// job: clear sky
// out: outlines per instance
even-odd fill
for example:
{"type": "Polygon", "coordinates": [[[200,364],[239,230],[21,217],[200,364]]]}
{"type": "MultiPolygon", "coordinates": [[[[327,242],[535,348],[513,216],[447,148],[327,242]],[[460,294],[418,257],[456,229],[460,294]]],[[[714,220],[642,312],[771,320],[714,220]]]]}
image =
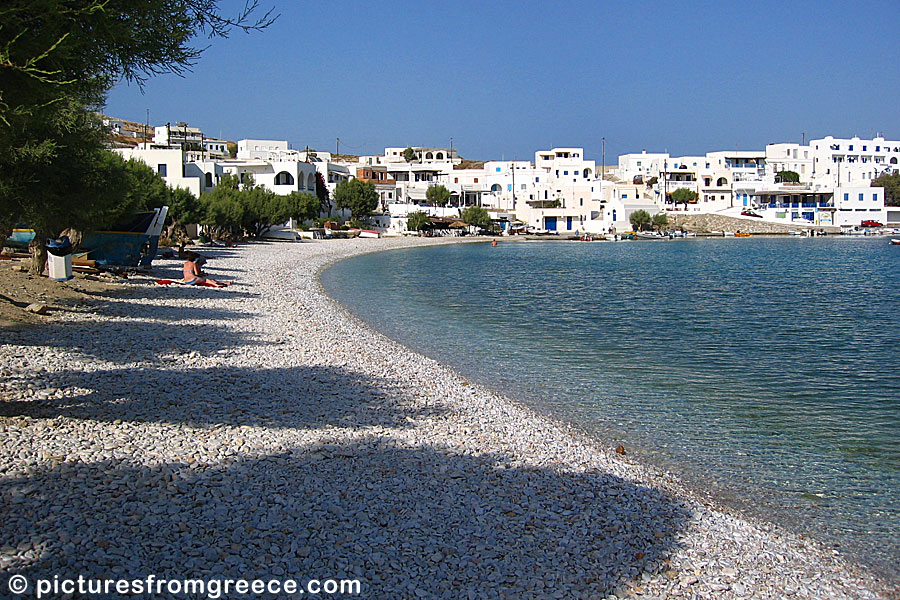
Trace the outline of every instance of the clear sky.
{"type": "MultiPolygon", "coordinates": [[[[295,147],[334,151],[339,137],[341,153],[376,154],[391,146],[454,146],[465,159],[532,159],[536,150],[562,146],[585,147],[587,158],[601,161],[601,138],[606,138],[606,164],[613,164],[619,154],[643,150],[681,155],[728,149],[761,150],[768,143],[808,140],[825,135],[900,138],[900,5],[897,1],[615,2],[306,2],[291,0],[259,0],[282,15],[273,26],[260,33],[234,33],[227,39],[197,40],[198,45],[211,44],[192,71],[184,77],[169,75],[152,78],[143,89],[122,82],[110,92],[105,113],[143,123],[149,108],[151,126],[184,120],[213,137],[287,140],[295,147]]],[[[225,14],[237,12],[243,0],[221,0],[225,14]]]]}

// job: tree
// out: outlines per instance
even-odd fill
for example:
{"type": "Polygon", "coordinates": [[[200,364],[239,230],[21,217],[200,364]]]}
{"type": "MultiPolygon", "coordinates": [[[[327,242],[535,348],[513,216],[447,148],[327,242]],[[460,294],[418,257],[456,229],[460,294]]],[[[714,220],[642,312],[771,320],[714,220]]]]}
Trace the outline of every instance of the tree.
{"type": "Polygon", "coordinates": [[[335,203],[338,209],[350,209],[353,219],[363,220],[373,213],[377,209],[379,197],[374,185],[370,182],[357,179],[342,181],[335,187],[334,196],[335,203]]]}
{"type": "Polygon", "coordinates": [[[412,162],[416,160],[417,156],[416,152],[411,147],[407,147],[403,152],[403,157],[406,162],[412,162]]]}
{"type": "Polygon", "coordinates": [[[426,229],[430,229],[433,225],[427,214],[422,211],[416,211],[408,215],[407,225],[407,229],[411,231],[421,231],[426,229]]]}
{"type": "Polygon", "coordinates": [[[212,192],[203,196],[202,202],[204,210],[200,224],[206,226],[213,237],[220,237],[228,233],[235,234],[240,233],[242,220],[244,216],[244,207],[236,197],[238,192],[225,188],[216,187],[212,192]]]}
{"type": "Polygon", "coordinates": [[[289,217],[301,223],[307,221],[315,219],[319,214],[321,209],[320,198],[308,193],[295,191],[286,196],[289,206],[289,217]]]}
{"type": "Polygon", "coordinates": [[[56,237],[64,229],[106,224],[113,214],[129,208],[122,163],[104,149],[99,129],[91,112],[101,105],[108,88],[121,79],[141,85],[151,76],[162,73],[183,73],[195,63],[203,49],[192,42],[197,36],[226,37],[235,27],[246,31],[266,28],[273,20],[269,12],[253,22],[257,4],[252,0],[234,20],[220,16],[217,0],[150,0],[138,3],[127,0],[34,0],[4,3],[0,9],[0,205],[0,212],[6,220],[30,224],[37,233],[32,271],[41,272],[45,256],[42,243],[46,237],[56,237]]]}
{"type": "Polygon", "coordinates": [[[640,209],[631,213],[629,219],[632,226],[636,231],[643,231],[644,227],[650,225],[652,221],[650,214],[644,210],[640,209]]]}
{"type": "Polygon", "coordinates": [[[883,187],[885,191],[884,193],[886,206],[900,206],[900,174],[896,173],[892,174],[884,174],[871,181],[871,187],[883,187]]]}
{"type": "Polygon", "coordinates": [[[670,197],[675,204],[683,203],[684,205],[697,203],[699,196],[697,192],[686,188],[680,188],[671,193],[670,197]]]}
{"type": "MultiPolygon", "coordinates": [[[[320,213],[329,214],[332,210],[332,205],[328,188],[321,172],[316,171],[316,196],[320,203],[320,213]]],[[[309,218],[314,218],[314,216],[309,218]]]]}
{"type": "Polygon", "coordinates": [[[775,173],[777,174],[775,178],[776,183],[782,182],[783,183],[800,183],[800,176],[797,172],[786,170],[775,173]]]}
{"type": "Polygon", "coordinates": [[[660,231],[668,226],[668,221],[666,213],[658,213],[652,217],[652,221],[651,224],[654,231],[660,231]]]}
{"type": "Polygon", "coordinates": [[[429,204],[442,207],[447,205],[450,200],[450,191],[443,185],[432,185],[427,188],[426,193],[426,199],[429,204]]]}
{"type": "Polygon", "coordinates": [[[460,215],[462,221],[468,225],[479,228],[486,229],[490,227],[492,222],[489,214],[487,210],[483,208],[475,206],[471,206],[464,209],[460,215]]]}
{"type": "Polygon", "coordinates": [[[251,188],[240,190],[237,194],[237,198],[244,209],[241,226],[248,234],[254,237],[260,237],[268,231],[272,226],[284,223],[291,217],[293,207],[287,196],[280,196],[261,186],[256,186],[251,188]]]}
{"type": "Polygon", "coordinates": [[[203,203],[195,196],[190,191],[183,188],[176,188],[171,191],[168,203],[169,208],[168,217],[171,220],[165,237],[171,238],[176,231],[180,231],[182,235],[186,235],[185,225],[191,223],[200,223],[203,217],[203,203]]]}

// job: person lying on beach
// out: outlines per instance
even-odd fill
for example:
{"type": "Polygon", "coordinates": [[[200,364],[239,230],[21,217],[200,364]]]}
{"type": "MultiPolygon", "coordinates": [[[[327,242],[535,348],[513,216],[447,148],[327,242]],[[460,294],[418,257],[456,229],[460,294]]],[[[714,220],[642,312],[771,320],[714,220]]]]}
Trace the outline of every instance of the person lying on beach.
{"type": "Polygon", "coordinates": [[[183,268],[184,278],[183,283],[187,285],[202,285],[210,287],[227,287],[231,282],[219,282],[210,278],[201,276],[197,264],[190,260],[184,262],[184,270],[183,268]]]}
{"type": "Polygon", "coordinates": [[[195,263],[198,269],[198,274],[202,276],[205,275],[202,271],[203,266],[207,261],[207,257],[203,255],[193,251],[185,249],[186,242],[182,241],[178,249],[178,258],[182,260],[191,261],[195,263]]]}

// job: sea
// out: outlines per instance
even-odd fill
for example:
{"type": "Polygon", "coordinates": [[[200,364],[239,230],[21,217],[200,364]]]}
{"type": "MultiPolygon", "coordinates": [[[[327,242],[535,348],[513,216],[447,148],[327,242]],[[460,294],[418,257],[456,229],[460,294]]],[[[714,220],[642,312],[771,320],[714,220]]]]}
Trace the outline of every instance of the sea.
{"type": "Polygon", "coordinates": [[[451,367],[472,380],[583,430],[608,448],[622,444],[630,455],[677,475],[687,485],[740,512],[771,521],[834,546],[896,584],[900,579],[900,279],[900,248],[879,237],[834,236],[813,238],[725,238],[620,242],[501,241],[498,245],[468,244],[423,247],[370,254],[341,261],[321,274],[325,290],[386,336],[451,367]]]}

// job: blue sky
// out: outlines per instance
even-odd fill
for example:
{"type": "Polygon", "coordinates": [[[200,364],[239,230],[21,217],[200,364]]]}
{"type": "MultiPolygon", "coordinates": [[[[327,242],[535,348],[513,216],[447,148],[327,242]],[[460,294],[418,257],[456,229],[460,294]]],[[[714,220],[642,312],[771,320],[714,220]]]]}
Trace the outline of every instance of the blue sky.
{"type": "MultiPolygon", "coordinates": [[[[105,113],[143,123],[149,108],[151,126],[184,120],[213,137],[286,139],[295,147],[334,151],[339,136],[343,153],[375,154],[390,146],[449,146],[450,139],[465,159],[533,159],[534,151],[557,146],[585,147],[587,157],[601,161],[601,139],[605,137],[607,165],[626,152],[667,151],[676,156],[725,149],[760,150],[768,143],[796,141],[829,135],[870,137],[882,130],[889,139],[900,138],[900,69],[900,9],[896,1],[870,2],[570,2],[296,2],[292,0],[259,0],[282,16],[264,33],[234,33],[227,39],[197,40],[198,45],[210,45],[190,74],[153,77],[143,89],[122,82],[110,92],[105,113]]],[[[243,1],[225,0],[219,3],[226,15],[238,11],[243,1]]]]}

